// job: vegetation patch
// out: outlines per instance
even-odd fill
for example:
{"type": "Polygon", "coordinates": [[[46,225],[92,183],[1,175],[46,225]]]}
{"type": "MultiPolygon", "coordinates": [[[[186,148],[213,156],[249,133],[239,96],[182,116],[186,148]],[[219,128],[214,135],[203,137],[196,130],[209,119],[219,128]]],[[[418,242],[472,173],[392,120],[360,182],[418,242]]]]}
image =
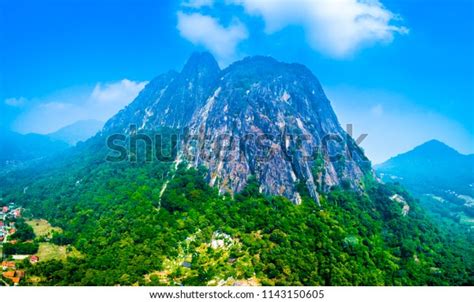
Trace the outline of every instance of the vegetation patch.
{"type": "Polygon", "coordinates": [[[47,220],[43,219],[30,219],[32,220],[27,220],[26,223],[32,227],[36,236],[39,237],[51,238],[53,234],[53,232],[61,233],[62,229],[58,227],[53,227],[47,220]]]}
{"type": "Polygon", "coordinates": [[[43,242],[39,244],[39,248],[36,255],[38,256],[40,261],[57,260],[65,260],[69,257],[75,257],[77,258],[82,257],[81,253],[71,246],[60,246],[50,243],[43,242]]]}

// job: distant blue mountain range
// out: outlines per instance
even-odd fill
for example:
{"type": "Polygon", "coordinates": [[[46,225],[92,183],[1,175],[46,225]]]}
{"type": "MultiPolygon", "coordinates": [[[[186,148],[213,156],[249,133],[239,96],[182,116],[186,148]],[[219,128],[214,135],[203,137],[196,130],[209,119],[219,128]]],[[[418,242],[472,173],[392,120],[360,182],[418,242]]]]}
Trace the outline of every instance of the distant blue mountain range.
{"type": "Polygon", "coordinates": [[[74,145],[78,142],[86,140],[94,135],[103,127],[104,123],[100,121],[94,120],[82,120],[74,123],[70,125],[64,127],[55,132],[47,135],[54,139],[66,142],[70,145],[74,145]]]}
{"type": "Polygon", "coordinates": [[[474,229],[474,155],[465,155],[437,140],[431,140],[405,153],[396,156],[381,164],[374,167],[381,180],[385,182],[398,182],[402,184],[419,198],[424,206],[432,213],[470,227],[474,229]]]}
{"type": "Polygon", "coordinates": [[[9,165],[11,167],[28,161],[46,157],[66,149],[80,141],[83,141],[91,137],[99,131],[104,126],[102,122],[94,120],[83,120],[67,126],[51,134],[44,135],[32,133],[28,134],[22,134],[6,130],[0,130],[0,167],[9,165]]]}

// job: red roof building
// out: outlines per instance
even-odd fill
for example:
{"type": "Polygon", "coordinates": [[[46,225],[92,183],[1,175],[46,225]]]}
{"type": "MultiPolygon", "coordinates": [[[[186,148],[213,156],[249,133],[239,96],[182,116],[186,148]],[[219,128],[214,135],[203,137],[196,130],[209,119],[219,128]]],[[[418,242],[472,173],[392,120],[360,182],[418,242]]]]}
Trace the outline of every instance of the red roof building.
{"type": "Polygon", "coordinates": [[[3,261],[2,263],[2,267],[4,270],[9,269],[15,269],[16,267],[15,262],[11,261],[3,261]]]}
{"type": "Polygon", "coordinates": [[[9,272],[4,272],[2,275],[3,277],[11,280],[15,285],[18,284],[19,284],[21,278],[24,277],[24,271],[7,271],[9,272]]]}
{"type": "Polygon", "coordinates": [[[14,278],[15,274],[15,271],[7,271],[9,272],[5,272],[1,275],[4,275],[2,276],[9,279],[14,278]]]}
{"type": "Polygon", "coordinates": [[[35,255],[34,255],[30,257],[30,263],[31,263],[33,264],[38,262],[39,261],[39,257],[35,255]]]}
{"type": "Polygon", "coordinates": [[[3,206],[3,210],[2,208],[3,212],[3,213],[7,213],[9,209],[9,207],[7,206],[3,206]]]}

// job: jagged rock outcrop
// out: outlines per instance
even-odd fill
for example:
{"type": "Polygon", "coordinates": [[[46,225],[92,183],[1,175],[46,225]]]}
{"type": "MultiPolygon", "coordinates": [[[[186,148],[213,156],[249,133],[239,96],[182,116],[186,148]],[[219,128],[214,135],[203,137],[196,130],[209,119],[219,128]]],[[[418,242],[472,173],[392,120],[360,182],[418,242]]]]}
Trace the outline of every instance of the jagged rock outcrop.
{"type": "Polygon", "coordinates": [[[221,191],[238,192],[244,188],[250,175],[255,175],[260,184],[261,191],[267,194],[285,196],[296,202],[301,199],[296,189],[297,182],[303,182],[313,198],[318,199],[318,190],[326,190],[332,186],[344,184],[357,189],[361,179],[370,167],[363,153],[341,128],[317,78],[304,66],[297,64],[286,64],[267,57],[252,57],[233,64],[223,71],[204,107],[197,112],[189,126],[190,142],[186,142],[184,150],[194,166],[204,165],[209,168],[209,181],[211,185],[217,185],[221,191]]]}
{"type": "Polygon", "coordinates": [[[138,130],[152,130],[160,127],[181,128],[186,127],[189,123],[194,113],[203,106],[207,96],[213,87],[220,72],[219,66],[213,57],[208,53],[195,53],[190,58],[180,73],[172,71],[157,77],[147,84],[134,101],[107,122],[104,128],[105,131],[122,131],[126,132],[131,124],[135,125],[138,130]]]}
{"type": "Polygon", "coordinates": [[[251,57],[235,63],[221,71],[210,54],[193,54],[181,73],[171,72],[157,78],[149,83],[136,100],[107,123],[106,129],[126,129],[130,123],[134,123],[141,129],[152,130],[163,126],[188,130],[179,152],[180,159],[195,167],[203,165],[208,168],[208,182],[223,192],[235,193],[243,189],[252,175],[256,178],[263,193],[287,197],[297,203],[301,200],[297,187],[301,182],[313,198],[318,202],[318,192],[339,185],[347,186],[355,189],[360,187],[360,182],[366,173],[371,173],[370,163],[356,144],[339,125],[337,118],[317,78],[303,65],[282,63],[268,57],[251,57]]]}

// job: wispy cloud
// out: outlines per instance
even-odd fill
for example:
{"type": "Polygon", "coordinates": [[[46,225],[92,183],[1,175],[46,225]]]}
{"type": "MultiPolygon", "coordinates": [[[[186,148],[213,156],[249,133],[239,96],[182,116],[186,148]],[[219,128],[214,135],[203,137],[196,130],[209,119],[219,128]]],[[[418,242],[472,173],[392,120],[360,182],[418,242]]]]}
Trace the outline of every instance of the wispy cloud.
{"type": "Polygon", "coordinates": [[[185,38],[194,44],[204,46],[214,54],[221,63],[225,63],[233,59],[235,54],[237,45],[248,37],[247,29],[240,21],[234,20],[229,26],[225,27],[219,23],[217,19],[213,17],[199,13],[187,13],[180,11],[178,14],[178,22],[177,27],[182,37],[185,38]]]}
{"type": "Polygon", "coordinates": [[[148,82],[137,82],[126,79],[120,81],[108,83],[98,83],[92,88],[79,90],[71,88],[48,97],[29,100],[22,98],[28,106],[24,110],[19,116],[14,124],[14,129],[20,132],[50,133],[62,127],[73,123],[79,120],[93,119],[103,121],[107,120],[120,110],[131,102],[145,86],[148,82]]]}
{"type": "Polygon", "coordinates": [[[242,5],[249,14],[260,16],[265,20],[265,31],[270,34],[278,31],[290,25],[302,26],[306,32],[307,40],[313,48],[326,54],[338,58],[350,55],[359,48],[375,42],[389,42],[393,40],[395,33],[405,33],[409,31],[404,27],[391,24],[400,18],[388,10],[377,0],[275,0],[271,1],[249,0],[231,0],[235,4],[242,5]]]}
{"type": "Polygon", "coordinates": [[[352,55],[361,48],[377,43],[390,43],[394,38],[396,34],[408,34],[408,28],[399,25],[401,17],[386,9],[379,0],[228,0],[220,2],[220,5],[212,5],[214,1],[198,0],[183,2],[183,6],[189,7],[193,11],[190,15],[179,11],[178,16],[178,28],[182,36],[194,43],[203,45],[219,57],[227,57],[231,56],[240,42],[248,38],[246,26],[239,22],[228,27],[223,27],[215,17],[201,14],[203,6],[212,6],[212,9],[206,9],[207,14],[220,15],[222,9],[228,10],[230,6],[239,6],[244,8],[246,20],[250,16],[262,18],[265,24],[265,33],[270,35],[290,26],[298,26],[303,28],[308,45],[317,51],[333,58],[344,58],[352,55]]]}
{"type": "Polygon", "coordinates": [[[21,107],[25,105],[27,101],[27,99],[23,97],[18,97],[20,98],[9,98],[4,101],[5,104],[12,107],[21,107]]]}
{"type": "Polygon", "coordinates": [[[143,89],[147,82],[136,82],[126,79],[120,80],[122,81],[111,83],[97,83],[92,92],[90,98],[92,101],[96,101],[102,103],[112,103],[121,106],[128,104],[129,100],[135,98],[138,92],[143,89]]]}
{"type": "Polygon", "coordinates": [[[370,109],[370,111],[374,117],[382,117],[384,112],[384,110],[382,104],[378,104],[374,106],[370,109]]]}

